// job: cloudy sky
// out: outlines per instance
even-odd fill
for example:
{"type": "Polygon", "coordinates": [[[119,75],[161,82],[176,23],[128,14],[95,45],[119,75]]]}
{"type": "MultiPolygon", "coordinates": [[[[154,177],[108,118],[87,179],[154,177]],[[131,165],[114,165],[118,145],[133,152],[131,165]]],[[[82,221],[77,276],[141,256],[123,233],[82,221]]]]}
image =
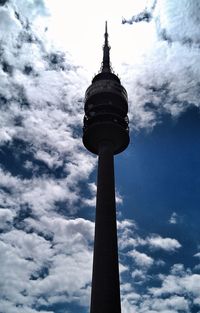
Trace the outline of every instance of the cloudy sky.
{"type": "Polygon", "coordinates": [[[200,88],[200,4],[198,0],[125,0],[121,1],[63,0],[0,0],[0,313],[85,313],[89,311],[94,226],[97,158],[84,149],[81,138],[82,132],[83,106],[84,93],[94,75],[100,68],[105,20],[108,20],[112,65],[128,92],[131,143],[126,151],[115,159],[122,313],[157,313],[200,312],[200,232],[199,228],[200,178],[200,121],[199,110],[200,88]]]}

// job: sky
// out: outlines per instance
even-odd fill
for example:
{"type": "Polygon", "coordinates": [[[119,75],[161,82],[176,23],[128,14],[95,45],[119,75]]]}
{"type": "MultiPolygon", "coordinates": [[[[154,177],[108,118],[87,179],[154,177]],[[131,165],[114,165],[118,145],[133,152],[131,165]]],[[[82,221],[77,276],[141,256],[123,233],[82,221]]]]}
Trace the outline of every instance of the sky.
{"type": "Polygon", "coordinates": [[[91,286],[97,164],[97,157],[86,150],[82,143],[82,122],[85,91],[100,68],[105,20],[108,20],[109,40],[111,47],[112,69],[117,73],[128,93],[129,100],[130,144],[127,150],[115,157],[116,194],[122,313],[200,313],[200,232],[199,228],[200,178],[200,116],[199,112],[200,84],[200,41],[199,36],[200,18],[200,4],[198,0],[125,0],[121,1],[73,0],[0,0],[0,306],[0,313],[89,313],[91,286]]]}

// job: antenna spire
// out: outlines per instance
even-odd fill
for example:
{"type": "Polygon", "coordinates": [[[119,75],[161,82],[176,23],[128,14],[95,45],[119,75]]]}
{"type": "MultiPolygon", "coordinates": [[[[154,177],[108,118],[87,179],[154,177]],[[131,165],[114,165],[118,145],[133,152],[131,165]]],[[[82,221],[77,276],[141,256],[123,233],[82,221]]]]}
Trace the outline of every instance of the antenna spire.
{"type": "Polygon", "coordinates": [[[110,57],[110,47],[108,41],[108,37],[107,24],[107,20],[105,23],[105,33],[104,35],[105,39],[103,49],[103,60],[101,70],[103,72],[111,72],[110,57]]]}

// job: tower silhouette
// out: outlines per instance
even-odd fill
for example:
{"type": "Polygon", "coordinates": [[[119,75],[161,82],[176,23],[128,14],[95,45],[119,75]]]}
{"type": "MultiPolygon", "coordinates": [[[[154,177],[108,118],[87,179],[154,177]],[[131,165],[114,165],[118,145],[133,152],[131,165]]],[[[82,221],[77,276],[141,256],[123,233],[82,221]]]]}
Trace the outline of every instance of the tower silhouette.
{"type": "Polygon", "coordinates": [[[128,119],[127,115],[128,109],[128,103],[127,92],[121,84],[120,79],[113,72],[110,63],[110,47],[108,42],[107,21],[105,27],[105,40],[103,48],[103,60],[100,72],[93,78],[92,83],[86,91],[85,96],[85,104],[84,108],[85,112],[83,131],[83,143],[89,151],[99,156],[98,163],[97,191],[96,206],[95,235],[94,244],[93,267],[92,283],[91,304],[90,313],[121,313],[120,294],[117,235],[116,220],[115,188],[114,169],[114,155],[119,153],[126,149],[129,143],[129,138],[128,119]]]}

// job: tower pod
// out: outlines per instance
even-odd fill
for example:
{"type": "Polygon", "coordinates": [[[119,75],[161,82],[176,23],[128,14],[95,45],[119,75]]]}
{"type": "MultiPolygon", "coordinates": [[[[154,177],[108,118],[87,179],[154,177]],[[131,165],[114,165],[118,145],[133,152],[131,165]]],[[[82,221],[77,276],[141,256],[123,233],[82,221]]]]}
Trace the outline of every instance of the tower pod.
{"type": "Polygon", "coordinates": [[[126,89],[121,84],[120,79],[112,72],[110,64],[110,49],[108,42],[107,24],[106,23],[105,40],[103,51],[103,60],[101,70],[102,71],[93,78],[92,83],[86,91],[85,96],[85,104],[84,109],[85,113],[83,131],[83,142],[86,148],[93,153],[98,154],[100,144],[105,141],[111,143],[115,155],[125,150],[129,143],[128,112],[128,101],[126,89]]]}

